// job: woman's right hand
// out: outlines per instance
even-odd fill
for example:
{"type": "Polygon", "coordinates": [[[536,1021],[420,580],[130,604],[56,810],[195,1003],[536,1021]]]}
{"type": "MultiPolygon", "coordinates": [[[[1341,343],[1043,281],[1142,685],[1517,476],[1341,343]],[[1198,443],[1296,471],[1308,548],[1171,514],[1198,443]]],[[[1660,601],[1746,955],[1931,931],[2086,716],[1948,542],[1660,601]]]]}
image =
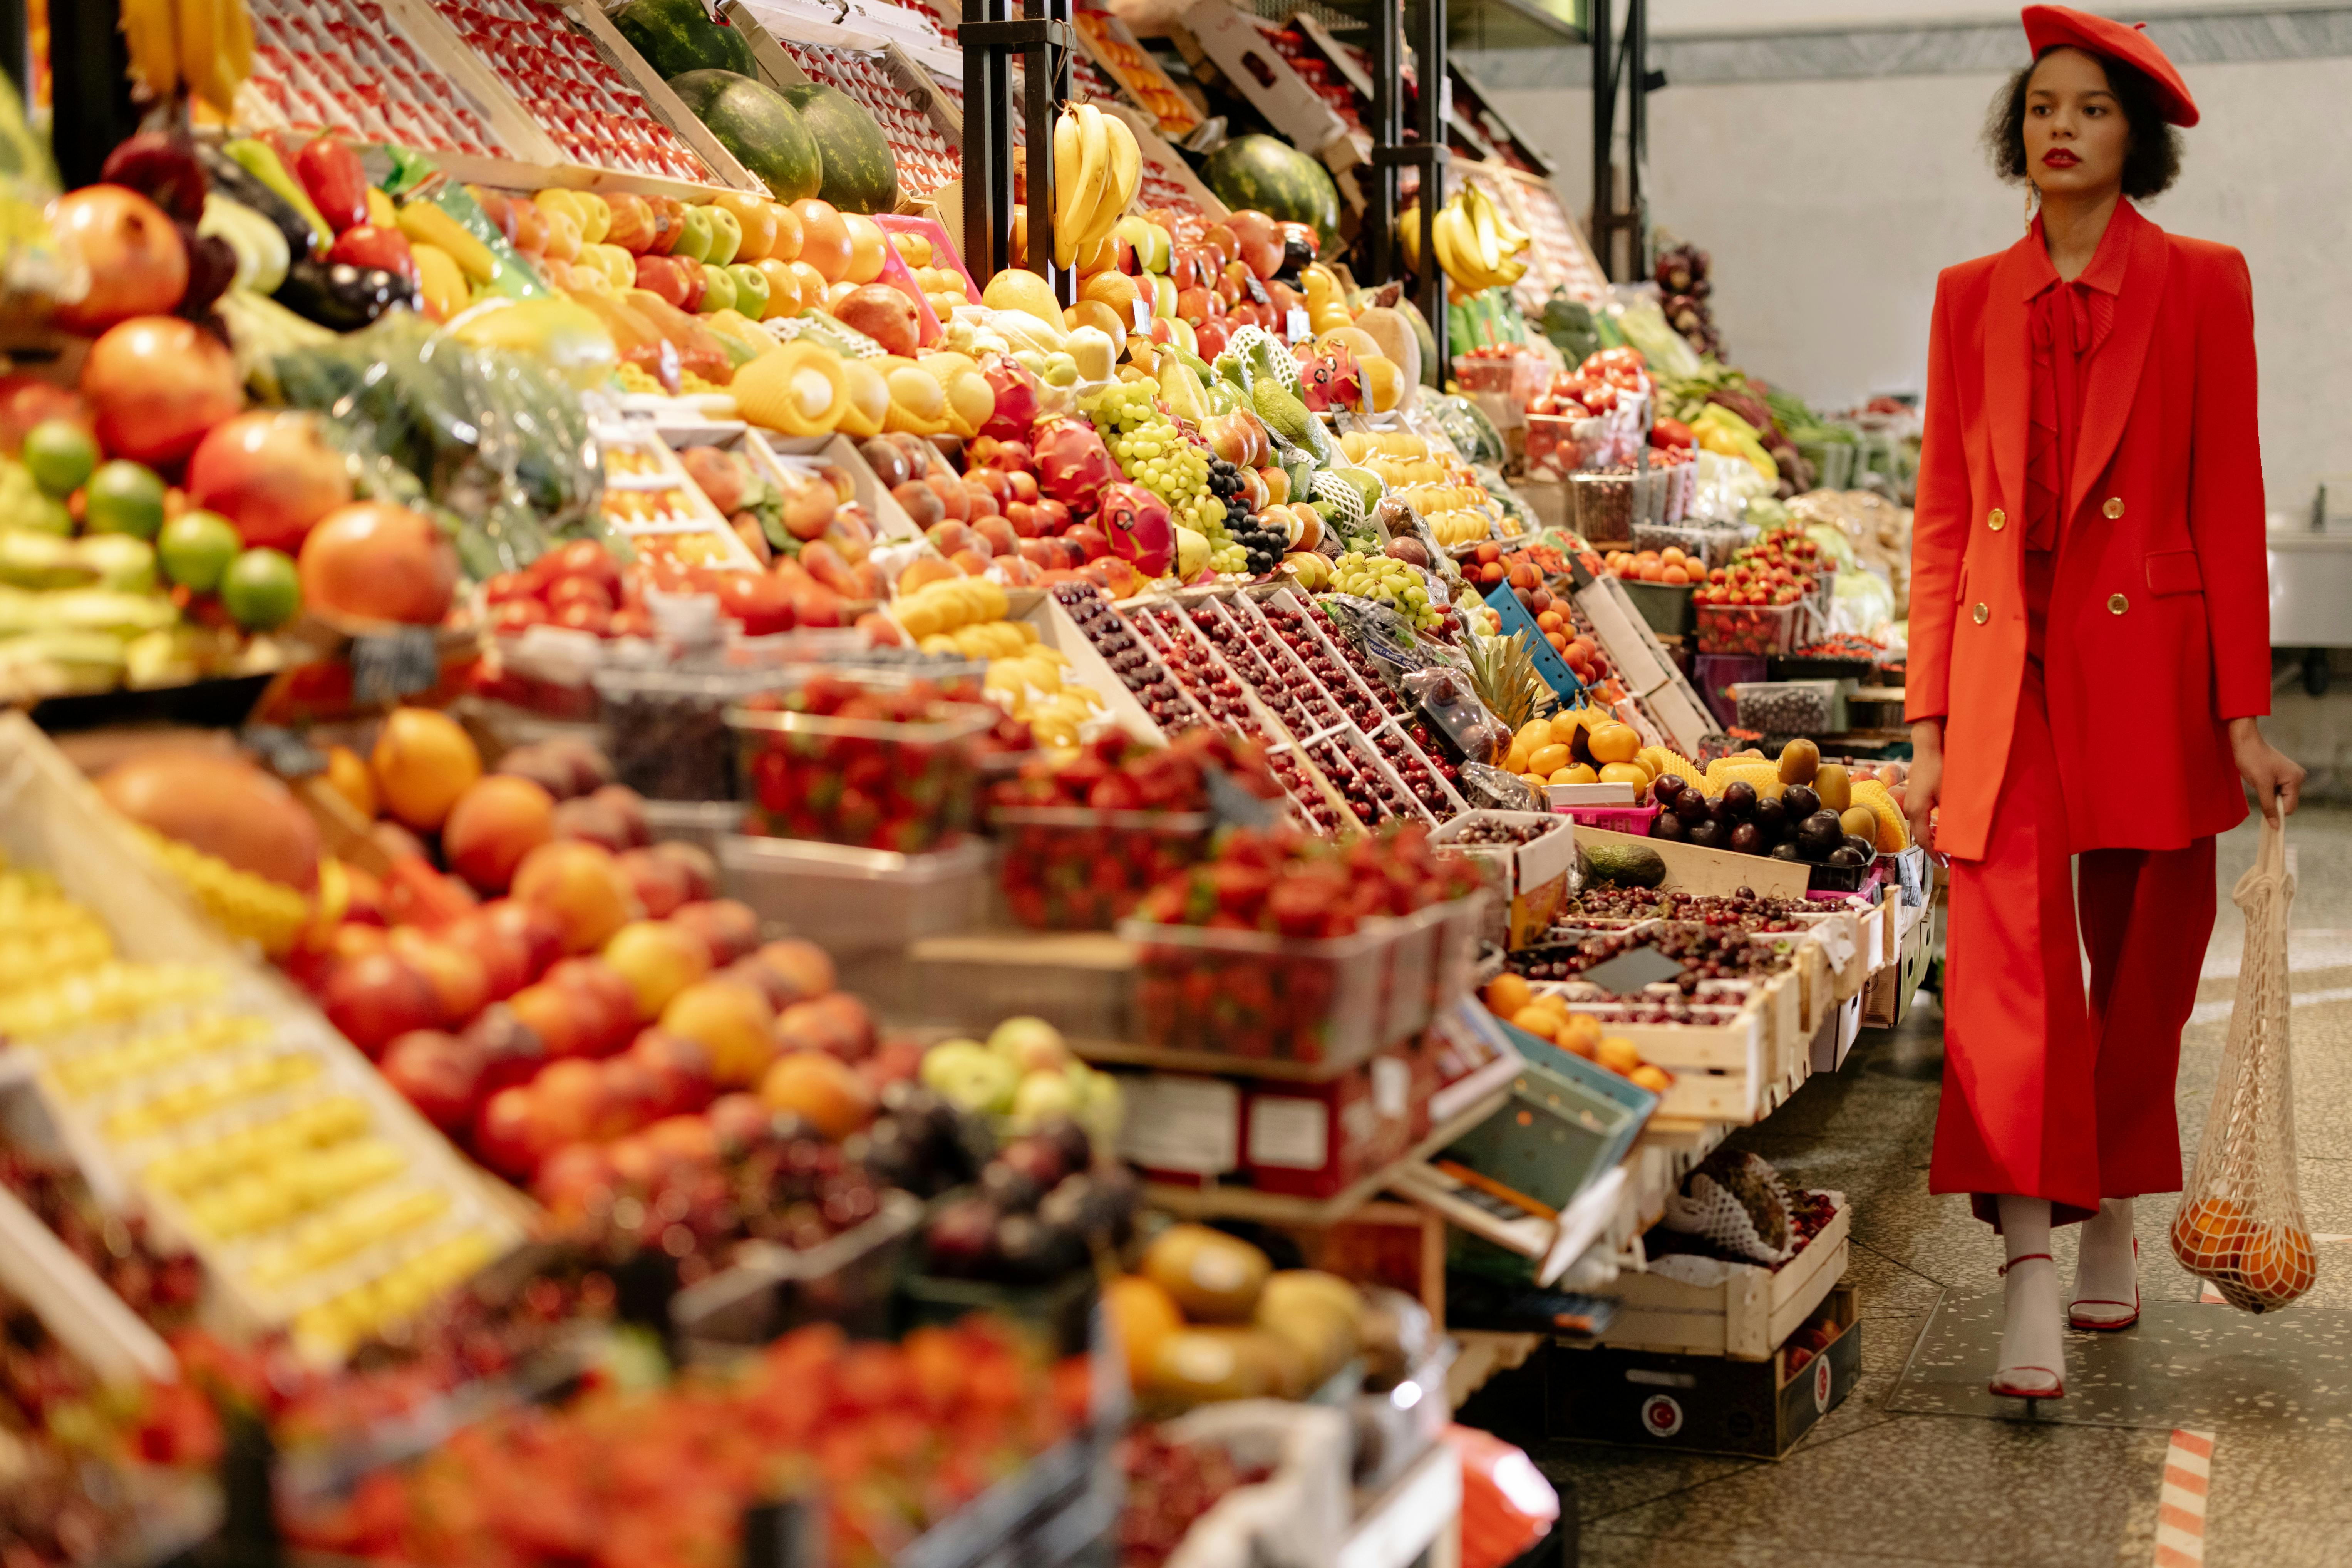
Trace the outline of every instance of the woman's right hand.
{"type": "Polygon", "coordinates": [[[1938,721],[1925,721],[1912,725],[1913,757],[1905,784],[1905,809],[1913,842],[1932,848],[1931,816],[1940,795],[1943,759],[1941,752],[1942,723],[1938,721]]]}

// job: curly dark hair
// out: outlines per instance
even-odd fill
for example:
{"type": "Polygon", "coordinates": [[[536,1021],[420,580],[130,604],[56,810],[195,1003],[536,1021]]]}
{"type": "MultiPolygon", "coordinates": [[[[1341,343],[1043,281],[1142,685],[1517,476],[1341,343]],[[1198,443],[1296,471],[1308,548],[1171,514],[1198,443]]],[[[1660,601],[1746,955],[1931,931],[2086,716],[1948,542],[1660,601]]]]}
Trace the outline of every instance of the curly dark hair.
{"type": "MultiPolygon", "coordinates": [[[[2154,86],[2145,72],[2126,62],[2094,53],[2126,118],[2130,138],[2122,174],[2122,195],[2136,200],[2149,200],[2169,188],[2179,175],[2184,145],[2178,129],[2164,121],[2154,86]]],[[[2023,132],[2028,93],[2034,70],[2052,50],[2044,50],[2033,64],[2020,68],[1992,100],[1983,139],[1996,173],[2005,181],[2020,184],[2029,174],[2023,132]]]]}

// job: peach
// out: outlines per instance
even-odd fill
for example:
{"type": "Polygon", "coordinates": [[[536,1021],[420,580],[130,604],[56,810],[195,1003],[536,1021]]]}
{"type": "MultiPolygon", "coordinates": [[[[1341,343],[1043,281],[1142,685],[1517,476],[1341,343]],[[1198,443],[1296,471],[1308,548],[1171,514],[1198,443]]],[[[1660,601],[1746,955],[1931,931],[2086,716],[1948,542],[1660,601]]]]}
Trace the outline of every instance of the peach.
{"type": "Polygon", "coordinates": [[[908,563],[896,580],[896,593],[902,599],[930,582],[958,579],[962,574],[941,559],[923,557],[908,563]]]}
{"type": "Polygon", "coordinates": [[[523,984],[541,976],[561,955],[562,949],[562,925],[550,911],[512,898],[494,900],[481,909],[478,917],[491,930],[520,945],[523,952],[523,984]]]}
{"type": "Polygon", "coordinates": [[[715,1098],[706,1115],[717,1148],[720,1150],[740,1149],[765,1137],[774,1122],[774,1115],[754,1093],[734,1092],[715,1098]]]}
{"type": "Polygon", "coordinates": [[[719,868],[711,852],[698,844],[681,840],[670,840],[653,845],[646,852],[676,864],[686,872],[689,886],[687,901],[706,900],[717,896],[719,879],[719,868]]]}
{"type": "Polygon", "coordinates": [[[625,925],[602,950],[604,963],[631,986],[638,1020],[656,1018],[675,995],[707,974],[711,967],[709,947],[699,937],[667,921],[642,921],[625,925]]]}
{"type": "Polygon", "coordinates": [[[855,1069],[835,1057],[821,1051],[795,1051],[778,1059],[761,1079],[760,1100],[773,1111],[797,1116],[828,1139],[839,1141],[864,1128],[874,1115],[875,1093],[855,1069]]]}
{"type": "Polygon", "coordinates": [[[603,1021],[599,1005],[584,992],[543,981],[517,991],[505,1004],[515,1018],[537,1037],[549,1058],[564,1058],[593,1055],[603,1021]]]}
{"type": "Polygon", "coordinates": [[[616,855],[632,847],[628,825],[617,811],[591,796],[568,799],[553,808],[551,827],[552,838],[591,843],[616,855]]]}
{"type": "Polygon", "coordinates": [[[601,1152],[610,1163],[616,1181],[632,1187],[647,1190],[656,1185],[667,1169],[676,1163],[642,1133],[634,1133],[602,1146],[601,1152]]]}
{"type": "Polygon", "coordinates": [[[473,1151],[488,1166],[512,1180],[525,1180],[559,1149],[562,1142],[550,1123],[541,1115],[531,1089],[516,1085],[492,1094],[476,1115],[472,1141],[473,1151]]]}
{"type": "Polygon", "coordinates": [[[598,956],[582,956],[565,959],[551,968],[543,983],[578,993],[587,1000],[593,1020],[588,1054],[599,1056],[610,1055],[623,1048],[635,1032],[638,1024],[635,990],[628,980],[598,956]]]}
{"type": "Polygon", "coordinates": [[[670,1158],[703,1163],[717,1157],[717,1142],[710,1121],[700,1115],[682,1114],[661,1119],[646,1128],[642,1137],[649,1145],[670,1158]]]}
{"type": "Polygon", "coordinates": [[[605,1141],[628,1135],[656,1121],[664,1110],[665,1086],[651,1068],[624,1054],[601,1062],[603,1100],[595,1134],[605,1141]]]}
{"type": "Polygon", "coordinates": [[[438,1000],[444,1023],[452,1027],[463,1026],[490,1000],[490,984],[486,966],[478,956],[451,942],[432,937],[411,926],[393,931],[389,947],[425,978],[438,1000]]]}
{"type": "Polygon", "coordinates": [[[621,784],[605,784],[593,791],[589,798],[603,805],[618,817],[627,837],[626,847],[643,847],[651,842],[650,827],[646,813],[644,797],[635,790],[621,784]]]}
{"type": "Polygon", "coordinates": [[[698,1042],[667,1033],[656,1026],[641,1031],[625,1054],[646,1065],[661,1083],[664,1114],[677,1115],[700,1110],[709,1103],[714,1094],[709,1052],[698,1042]]]}
{"type": "Polygon", "coordinates": [[[459,798],[482,774],[482,762],[474,742],[456,721],[435,710],[398,708],[386,717],[371,755],[371,767],[382,802],[394,816],[411,828],[425,832],[440,827],[459,798]]]}
{"type": "Polygon", "coordinates": [[[759,917],[747,906],[736,900],[724,899],[693,902],[679,907],[670,917],[671,922],[685,928],[702,939],[711,952],[714,968],[727,965],[754,951],[760,943],[759,917]]]}
{"type": "Polygon", "coordinates": [[[433,1028],[444,1022],[439,998],[431,984],[408,962],[386,948],[341,960],[329,974],[319,1001],[330,1023],[373,1059],[393,1040],[413,1030],[433,1028]]]}
{"type": "Polygon", "coordinates": [[[780,1011],[803,999],[782,977],[752,955],[738,960],[733,963],[714,972],[717,976],[749,985],[760,992],[772,1008],[780,1011]]]}
{"type": "Polygon", "coordinates": [[[679,859],[660,854],[656,848],[630,848],[620,856],[619,861],[648,918],[661,920],[698,896],[689,867],[679,859]]]}
{"type": "Polygon", "coordinates": [[[613,854],[596,845],[558,838],[530,851],[517,870],[512,887],[516,898],[552,913],[562,932],[562,945],[567,952],[581,952],[598,948],[639,912],[635,897],[613,854]]]}
{"type": "Polygon", "coordinates": [[[763,996],[752,988],[736,982],[707,979],[686,987],[669,1001],[660,1016],[662,1030],[697,1042],[709,1053],[713,1083],[724,1089],[742,1089],[757,1082],[775,1053],[771,1014],[763,996]]]}
{"type": "Polygon", "coordinates": [[[499,1000],[513,994],[533,978],[528,968],[530,951],[523,936],[478,910],[460,918],[443,930],[441,940],[475,958],[483,967],[488,1000],[499,1000]]]}
{"type": "Polygon", "coordinates": [[[552,795],[539,784],[515,775],[495,774],[482,778],[470,786],[451,809],[443,828],[443,847],[449,868],[484,894],[506,891],[520,861],[530,850],[553,837],[553,818],[558,808],[552,795]]]}
{"type": "Polygon", "coordinates": [[[777,1020],[777,1038],[784,1050],[814,1050],[825,1052],[847,1063],[860,1060],[871,1051],[874,1039],[873,1023],[862,1001],[846,994],[835,993],[789,1007],[777,1020]]]}
{"type": "Polygon", "coordinates": [[[551,1064],[529,1088],[537,1110],[559,1145],[591,1139],[605,1110],[604,1077],[601,1063],[572,1058],[551,1064]]]}
{"type": "Polygon", "coordinates": [[[561,1218],[580,1215],[608,1201],[622,1177],[612,1152],[589,1143],[575,1143],[555,1151],[538,1169],[531,1182],[533,1193],[550,1211],[561,1218]]]}

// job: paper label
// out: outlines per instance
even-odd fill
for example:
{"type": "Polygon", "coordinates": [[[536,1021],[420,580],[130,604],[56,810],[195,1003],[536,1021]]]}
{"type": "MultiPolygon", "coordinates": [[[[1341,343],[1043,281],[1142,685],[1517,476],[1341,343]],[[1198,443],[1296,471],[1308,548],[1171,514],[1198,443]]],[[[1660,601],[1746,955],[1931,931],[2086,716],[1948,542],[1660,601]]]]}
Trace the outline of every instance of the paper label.
{"type": "Polygon", "coordinates": [[[1311,1171],[1322,1169],[1329,1158],[1328,1107],[1319,1100],[1259,1095],[1252,1100],[1247,1154],[1252,1165],[1311,1171]]]}
{"type": "Polygon", "coordinates": [[[1286,311],[1286,334],[1288,342],[1295,343],[1304,341],[1311,336],[1308,314],[1303,308],[1292,307],[1286,311]]]}
{"type": "Polygon", "coordinates": [[[1376,1058],[1370,1065],[1372,1105],[1382,1119],[1399,1119],[1408,1114],[1412,1077],[1410,1068],[1404,1061],[1392,1057],[1376,1058]]]}
{"type": "Polygon", "coordinates": [[[387,632],[354,636],[349,652],[355,700],[362,704],[391,702],[412,694],[431,689],[438,681],[439,667],[434,627],[411,626],[387,632]]]}
{"type": "Polygon", "coordinates": [[[1212,1175],[1227,1173],[1239,1166],[1240,1090],[1236,1084],[1164,1074],[1121,1079],[1129,1109],[1120,1134],[1120,1156],[1146,1168],[1212,1175]]]}
{"type": "Polygon", "coordinates": [[[1139,295],[1131,301],[1132,330],[1139,332],[1147,331],[1152,317],[1152,307],[1139,295]]]}

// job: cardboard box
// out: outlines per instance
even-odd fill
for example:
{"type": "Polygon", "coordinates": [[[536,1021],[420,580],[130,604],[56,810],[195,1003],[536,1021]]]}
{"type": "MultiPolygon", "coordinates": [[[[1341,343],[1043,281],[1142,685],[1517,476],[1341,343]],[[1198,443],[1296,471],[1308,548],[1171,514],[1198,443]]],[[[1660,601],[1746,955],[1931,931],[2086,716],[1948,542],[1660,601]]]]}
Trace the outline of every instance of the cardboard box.
{"type": "Polygon", "coordinates": [[[1903,916],[1911,919],[1907,928],[1902,928],[1896,961],[1874,973],[1863,994],[1862,1026],[1871,1027],[1893,1027],[1906,1018],[1933,957],[1931,910],[1926,908],[1907,909],[1897,903],[1888,906],[1886,912],[1891,927],[1900,927],[1903,916]]]}
{"type": "Polygon", "coordinates": [[[1384,1051],[1338,1079],[1318,1084],[1248,1083],[1244,1084],[1242,1167],[1257,1190],[1315,1198],[1329,1197],[1376,1171],[1402,1158],[1430,1130],[1430,1101],[1439,1084],[1435,1052],[1417,1041],[1384,1051]]]}
{"type": "Polygon", "coordinates": [[[1658,853],[1667,871],[1660,887],[1671,890],[1706,895],[1728,895],[1743,886],[1760,896],[1799,899],[1805,897],[1811,868],[1807,864],[1710,848],[1676,841],[1642,837],[1588,827],[1578,828],[1579,841],[1588,849],[1597,846],[1643,846],[1658,853]]]}
{"type": "Polygon", "coordinates": [[[1831,1221],[1796,1256],[1776,1269],[1758,1265],[1728,1264],[1721,1283],[1699,1286],[1656,1272],[1622,1273],[1615,1288],[1622,1307],[1603,1338],[1611,1346],[1747,1360],[1766,1360],[1811,1316],[1842,1278],[1848,1261],[1851,1206],[1843,1194],[1830,1193],[1835,1210],[1831,1221]]]}
{"type": "Polygon", "coordinates": [[[1843,1066],[1858,1036],[1862,1000],[1857,994],[1844,999],[1822,1026],[1813,1039],[1811,1068],[1816,1073],[1837,1071],[1843,1066]]]}
{"type": "Polygon", "coordinates": [[[1496,935],[1515,950],[1543,942],[1566,901],[1569,874],[1575,865],[1577,826],[1570,819],[1549,814],[1478,809],[1461,814],[1432,832],[1431,842],[1490,869],[1496,898],[1488,921],[1496,935]],[[1547,829],[1540,837],[1518,846],[1459,843],[1465,829],[1481,823],[1542,826],[1547,829]]]}
{"type": "Polygon", "coordinates": [[[1861,1332],[1853,1288],[1841,1285],[1826,1295],[1818,1319],[1833,1336],[1826,1347],[1791,1370],[1792,1350],[1785,1345],[1759,1362],[1599,1346],[1588,1350],[1556,1344],[1547,1361],[1547,1424],[1552,1437],[1779,1458],[1853,1390],[1860,1377],[1861,1332]]]}
{"type": "Polygon", "coordinates": [[[1346,135],[1346,125],[1333,108],[1299,76],[1253,18],[1223,0],[1202,0],[1184,12],[1176,42],[1198,72],[1201,60],[1193,58],[1195,51],[1284,138],[1302,151],[1318,155],[1327,144],[1346,135]]]}
{"type": "Polygon", "coordinates": [[[1154,1181],[1200,1185],[1241,1168],[1244,1096],[1241,1086],[1220,1079],[1169,1073],[1121,1073],[1118,1079],[1127,1108],[1118,1152],[1154,1181]]]}

